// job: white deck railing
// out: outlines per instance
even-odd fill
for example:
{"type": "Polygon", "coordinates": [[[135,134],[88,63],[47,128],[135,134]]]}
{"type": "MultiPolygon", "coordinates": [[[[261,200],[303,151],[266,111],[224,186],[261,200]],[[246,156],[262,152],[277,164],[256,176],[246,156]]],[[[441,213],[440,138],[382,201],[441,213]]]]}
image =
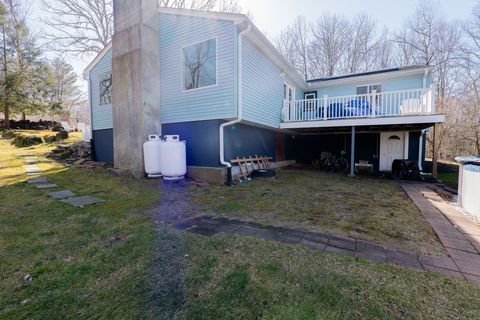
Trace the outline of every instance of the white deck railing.
{"type": "Polygon", "coordinates": [[[435,108],[431,89],[412,89],[411,90],[380,92],[373,92],[369,94],[340,96],[323,96],[322,98],[297,100],[290,101],[284,100],[282,111],[282,122],[303,121],[310,121],[340,119],[372,117],[399,116],[425,114],[431,114],[435,113],[435,108]]]}

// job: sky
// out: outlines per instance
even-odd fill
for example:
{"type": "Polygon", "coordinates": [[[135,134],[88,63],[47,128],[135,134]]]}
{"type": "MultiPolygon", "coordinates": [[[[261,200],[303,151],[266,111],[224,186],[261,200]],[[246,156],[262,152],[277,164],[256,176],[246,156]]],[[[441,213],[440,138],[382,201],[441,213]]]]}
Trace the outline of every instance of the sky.
{"type": "MultiPolygon", "coordinates": [[[[400,28],[405,18],[411,14],[417,4],[417,0],[322,0],[238,0],[241,6],[252,14],[254,24],[272,40],[278,33],[293,22],[297,16],[302,15],[306,17],[308,21],[313,21],[322,14],[326,12],[344,15],[348,18],[360,13],[368,13],[377,23],[380,31],[385,25],[392,31],[400,28]]],[[[463,21],[469,18],[472,9],[475,3],[480,0],[438,0],[443,14],[445,18],[463,21]]],[[[73,66],[80,78],[83,70],[94,57],[90,56],[84,59],[76,57],[69,57],[69,61],[73,66]]],[[[36,25],[41,28],[40,17],[46,18],[40,7],[41,0],[33,0],[32,15],[36,25]]],[[[87,85],[80,79],[82,87],[87,85]]],[[[54,54],[48,52],[48,57],[54,54]]]]}

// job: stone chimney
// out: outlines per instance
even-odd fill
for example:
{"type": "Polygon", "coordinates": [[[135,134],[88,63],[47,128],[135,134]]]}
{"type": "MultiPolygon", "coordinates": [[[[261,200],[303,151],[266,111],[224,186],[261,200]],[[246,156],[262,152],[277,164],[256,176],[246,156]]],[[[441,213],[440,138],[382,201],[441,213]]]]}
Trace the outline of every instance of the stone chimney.
{"type": "Polygon", "coordinates": [[[113,86],[112,90],[113,120],[114,166],[118,169],[128,171],[139,177],[144,175],[143,152],[143,143],[149,134],[161,133],[160,116],[160,76],[158,18],[158,0],[113,0],[114,16],[114,33],[112,45],[112,74],[113,86]]]}

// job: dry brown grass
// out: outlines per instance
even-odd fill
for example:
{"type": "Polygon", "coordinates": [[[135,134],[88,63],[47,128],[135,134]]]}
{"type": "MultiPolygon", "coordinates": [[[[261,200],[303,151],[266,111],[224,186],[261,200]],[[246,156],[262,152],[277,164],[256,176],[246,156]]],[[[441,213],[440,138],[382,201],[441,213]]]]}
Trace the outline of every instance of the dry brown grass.
{"type": "Polygon", "coordinates": [[[248,184],[238,185],[233,187],[211,186],[207,188],[192,188],[192,199],[202,210],[219,215],[254,221],[261,223],[300,228],[317,231],[326,231],[381,243],[391,247],[433,254],[444,254],[444,249],[434,234],[430,225],[426,222],[416,206],[411,201],[395,181],[371,177],[361,177],[351,178],[341,175],[316,171],[294,170],[278,171],[277,179],[254,180],[248,184]]]}

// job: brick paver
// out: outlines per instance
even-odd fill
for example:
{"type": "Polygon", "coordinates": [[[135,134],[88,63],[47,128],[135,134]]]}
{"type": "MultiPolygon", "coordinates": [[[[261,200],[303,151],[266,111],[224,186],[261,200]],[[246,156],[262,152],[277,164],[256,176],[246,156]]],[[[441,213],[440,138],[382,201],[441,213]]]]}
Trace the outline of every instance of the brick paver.
{"type": "Polygon", "coordinates": [[[324,233],[270,226],[266,226],[255,223],[208,215],[193,217],[187,217],[174,224],[175,228],[208,236],[220,233],[234,233],[245,236],[252,236],[257,238],[286,243],[303,245],[310,249],[322,252],[351,255],[355,257],[364,258],[377,262],[394,264],[413,269],[433,271],[452,277],[467,279],[480,284],[480,229],[460,214],[454,215],[455,220],[459,223],[457,227],[438,208],[444,205],[443,200],[422,184],[414,184],[406,183],[401,186],[418,207],[426,219],[431,225],[450,256],[441,256],[419,255],[413,252],[408,252],[384,247],[378,244],[357,239],[324,233]],[[436,202],[438,206],[431,203],[426,197],[436,202]],[[460,230],[467,232],[463,234],[460,230]]]}
{"type": "Polygon", "coordinates": [[[424,268],[432,271],[436,271],[450,276],[463,277],[475,282],[480,283],[480,226],[476,224],[451,205],[446,202],[434,192],[428,189],[427,185],[419,183],[402,183],[402,187],[408,195],[414,202],[431,225],[448,253],[450,257],[442,258],[426,258],[420,259],[424,268]]]}

